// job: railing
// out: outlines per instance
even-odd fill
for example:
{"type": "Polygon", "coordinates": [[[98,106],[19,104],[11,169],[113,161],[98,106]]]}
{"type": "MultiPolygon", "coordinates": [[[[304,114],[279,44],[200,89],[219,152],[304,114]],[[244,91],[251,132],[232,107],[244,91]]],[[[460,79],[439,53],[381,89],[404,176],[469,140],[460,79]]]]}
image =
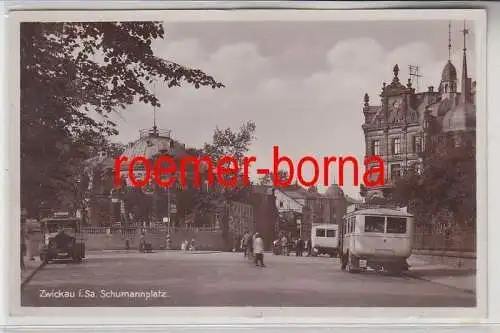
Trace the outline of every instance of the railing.
{"type": "Polygon", "coordinates": [[[86,234],[93,235],[120,234],[131,234],[129,235],[137,234],[143,231],[147,233],[165,233],[169,232],[173,233],[184,232],[212,232],[216,233],[221,231],[220,229],[214,226],[192,227],[170,227],[163,225],[153,226],[148,227],[138,226],[121,226],[99,227],[82,227],[81,232],[86,234]]]}

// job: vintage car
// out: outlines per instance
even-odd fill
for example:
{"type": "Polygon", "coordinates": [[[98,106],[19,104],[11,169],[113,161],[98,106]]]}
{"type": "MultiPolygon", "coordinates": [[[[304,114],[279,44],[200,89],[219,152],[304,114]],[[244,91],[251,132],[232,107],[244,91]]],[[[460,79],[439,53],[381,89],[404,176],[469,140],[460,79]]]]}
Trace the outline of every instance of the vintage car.
{"type": "Polygon", "coordinates": [[[41,220],[41,228],[43,236],[43,243],[40,250],[40,259],[45,262],[64,259],[69,259],[75,262],[81,262],[84,257],[85,259],[85,244],[82,236],[80,232],[80,220],[76,218],[55,216],[57,217],[48,218],[41,220]]]}

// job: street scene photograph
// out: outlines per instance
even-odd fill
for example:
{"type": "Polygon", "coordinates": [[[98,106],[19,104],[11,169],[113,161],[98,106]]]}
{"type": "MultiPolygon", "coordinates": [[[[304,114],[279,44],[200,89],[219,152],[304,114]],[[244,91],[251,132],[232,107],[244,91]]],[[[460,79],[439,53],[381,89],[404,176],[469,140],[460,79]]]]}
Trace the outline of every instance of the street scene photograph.
{"type": "Polygon", "coordinates": [[[27,21],[19,23],[20,211],[16,225],[18,244],[12,256],[20,268],[16,276],[21,308],[67,307],[315,307],[476,308],[478,304],[478,230],[485,225],[477,218],[476,121],[483,90],[478,63],[483,60],[477,46],[482,33],[472,18],[419,19],[287,20],[216,20],[176,21],[158,16],[158,21],[27,21]]]}

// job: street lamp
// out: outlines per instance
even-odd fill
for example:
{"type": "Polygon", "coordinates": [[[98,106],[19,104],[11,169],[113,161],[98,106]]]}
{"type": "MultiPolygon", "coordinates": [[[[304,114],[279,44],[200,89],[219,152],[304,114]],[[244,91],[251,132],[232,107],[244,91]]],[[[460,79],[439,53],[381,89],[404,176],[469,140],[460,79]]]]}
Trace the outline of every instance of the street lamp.
{"type": "Polygon", "coordinates": [[[302,238],[302,230],[301,223],[301,219],[297,219],[296,221],[297,225],[297,227],[299,230],[299,238],[302,238]]]}

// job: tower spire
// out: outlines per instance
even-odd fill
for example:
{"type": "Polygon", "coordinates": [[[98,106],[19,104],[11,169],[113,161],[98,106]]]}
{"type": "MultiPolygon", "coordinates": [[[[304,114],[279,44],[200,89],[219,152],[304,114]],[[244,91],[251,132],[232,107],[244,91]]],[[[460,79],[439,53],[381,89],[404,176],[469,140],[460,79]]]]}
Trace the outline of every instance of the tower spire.
{"type": "Polygon", "coordinates": [[[448,56],[449,54],[448,60],[451,61],[451,46],[452,48],[451,41],[452,43],[451,36],[451,21],[449,21],[448,28],[449,29],[448,34],[448,56]]]}
{"type": "Polygon", "coordinates": [[[463,62],[462,69],[461,90],[461,100],[465,103],[468,99],[468,82],[467,63],[467,59],[466,54],[467,50],[466,43],[466,37],[469,33],[469,29],[466,28],[466,23],[464,19],[464,27],[462,31],[463,35],[463,62]]]}

